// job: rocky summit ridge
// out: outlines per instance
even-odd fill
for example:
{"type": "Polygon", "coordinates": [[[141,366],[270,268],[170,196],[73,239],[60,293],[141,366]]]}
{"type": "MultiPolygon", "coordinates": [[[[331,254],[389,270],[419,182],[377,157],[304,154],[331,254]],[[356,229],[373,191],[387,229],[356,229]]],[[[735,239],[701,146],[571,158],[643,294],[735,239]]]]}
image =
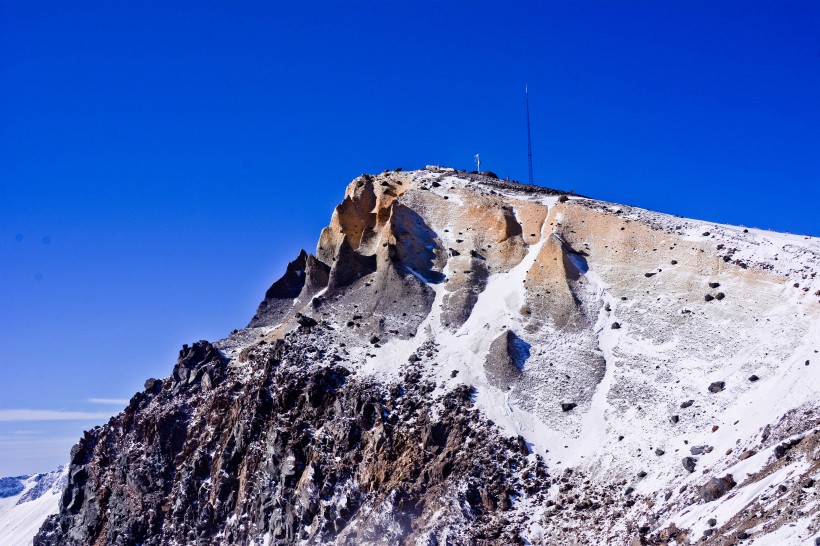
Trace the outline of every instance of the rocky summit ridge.
{"type": "Polygon", "coordinates": [[[74,448],[58,515],[50,516],[35,538],[34,545],[265,545],[304,544],[372,545],[565,544],[813,544],[820,530],[817,480],[820,476],[820,240],[690,220],[441,167],[417,171],[362,175],[349,184],[313,254],[302,252],[270,288],[248,326],[215,343],[203,341],[184,346],[169,378],[149,380],[121,414],[86,434],[74,448]]]}

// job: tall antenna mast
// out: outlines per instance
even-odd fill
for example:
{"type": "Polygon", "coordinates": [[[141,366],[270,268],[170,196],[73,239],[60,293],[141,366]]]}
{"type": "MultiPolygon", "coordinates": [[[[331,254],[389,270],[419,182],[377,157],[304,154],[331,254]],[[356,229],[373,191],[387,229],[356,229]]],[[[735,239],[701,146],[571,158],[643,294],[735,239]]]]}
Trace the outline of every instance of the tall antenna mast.
{"type": "Polygon", "coordinates": [[[477,170],[478,174],[481,174],[481,165],[480,154],[475,154],[474,158],[477,165],[477,170]]]}
{"type": "Polygon", "coordinates": [[[525,101],[526,105],[527,125],[527,133],[528,155],[528,181],[530,185],[534,185],[533,179],[532,158],[531,136],[530,121],[529,109],[528,100],[528,87],[525,83],[525,101]]]}

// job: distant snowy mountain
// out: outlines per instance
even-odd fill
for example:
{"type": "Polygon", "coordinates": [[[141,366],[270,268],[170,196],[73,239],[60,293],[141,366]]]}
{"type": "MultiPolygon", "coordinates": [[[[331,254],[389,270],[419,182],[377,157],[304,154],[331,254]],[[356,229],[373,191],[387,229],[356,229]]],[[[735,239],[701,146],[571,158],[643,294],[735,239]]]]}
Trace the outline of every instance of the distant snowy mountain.
{"type": "Polygon", "coordinates": [[[30,546],[34,536],[46,517],[58,511],[60,496],[67,483],[67,467],[63,466],[50,473],[0,478],[0,546],[30,546]]]}
{"type": "Polygon", "coordinates": [[[36,546],[138,545],[546,545],[813,545],[820,532],[820,245],[819,239],[691,220],[438,167],[363,176],[350,183],[312,255],[302,251],[267,292],[249,326],[214,344],[204,341],[184,346],[169,378],[148,381],[119,416],[87,433],[72,452],[68,480],[58,514],[48,519],[35,539],[36,546]]]}

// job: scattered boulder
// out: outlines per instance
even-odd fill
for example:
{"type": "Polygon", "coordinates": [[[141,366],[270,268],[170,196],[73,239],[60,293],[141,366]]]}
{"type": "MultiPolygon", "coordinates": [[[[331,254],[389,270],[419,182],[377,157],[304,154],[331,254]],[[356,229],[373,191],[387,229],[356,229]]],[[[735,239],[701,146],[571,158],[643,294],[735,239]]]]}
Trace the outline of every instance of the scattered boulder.
{"type": "Polygon", "coordinates": [[[718,292],[715,297],[715,299],[719,301],[725,298],[725,294],[722,292],[718,292]]]}
{"type": "Polygon", "coordinates": [[[693,405],[694,401],[695,400],[688,400],[684,402],[683,401],[680,405],[680,408],[687,408],[693,405]]]}
{"type": "Polygon", "coordinates": [[[755,455],[757,453],[756,450],[747,450],[743,452],[738,456],[739,461],[740,460],[744,460],[755,455]]]}
{"type": "Polygon", "coordinates": [[[525,439],[519,435],[515,441],[518,448],[519,453],[523,455],[529,455],[530,451],[525,439]]]}
{"type": "Polygon", "coordinates": [[[615,330],[621,328],[621,326],[619,322],[613,322],[611,326],[611,329],[615,330]]]}
{"type": "Polygon", "coordinates": [[[711,288],[718,288],[720,285],[720,283],[716,282],[709,282],[708,285],[711,288]]]}
{"type": "Polygon", "coordinates": [[[659,448],[656,448],[655,451],[655,455],[657,456],[661,456],[665,454],[665,451],[659,448]]]}
{"type": "Polygon", "coordinates": [[[696,464],[696,460],[692,457],[686,457],[682,459],[683,468],[684,467],[689,473],[693,473],[695,469],[696,464]]]}
{"type": "Polygon", "coordinates": [[[670,418],[671,423],[676,424],[680,421],[679,415],[672,415],[670,418]]]}
{"type": "Polygon", "coordinates": [[[567,402],[563,403],[561,403],[561,408],[563,412],[567,412],[577,407],[577,403],[567,402]]]}
{"type": "Polygon", "coordinates": [[[799,437],[785,442],[777,446],[774,450],[774,454],[776,459],[780,459],[790,450],[797,445],[802,441],[803,437],[799,437]]]}
{"type": "Polygon", "coordinates": [[[704,297],[704,300],[707,302],[709,302],[715,299],[712,295],[708,294],[707,293],[704,297]]]}
{"type": "Polygon", "coordinates": [[[646,273],[644,274],[646,278],[650,278],[657,274],[656,272],[649,272],[651,273],[646,273]]]}
{"type": "Polygon", "coordinates": [[[699,489],[699,496],[706,502],[711,502],[721,497],[734,487],[736,484],[731,473],[719,478],[714,477],[699,489]]]}
{"type": "Polygon", "coordinates": [[[380,338],[378,336],[374,335],[370,338],[369,342],[374,345],[379,343],[380,342],[380,338]]]}
{"type": "Polygon", "coordinates": [[[757,375],[753,374],[747,379],[751,382],[755,382],[759,380],[759,378],[757,375]]]}
{"type": "Polygon", "coordinates": [[[558,199],[559,202],[562,203],[567,202],[569,198],[565,195],[561,195],[558,199]]]}
{"type": "Polygon", "coordinates": [[[717,522],[716,518],[709,518],[707,521],[707,526],[708,524],[711,528],[712,527],[716,526],[717,522]]]}
{"type": "Polygon", "coordinates": [[[706,450],[707,446],[694,446],[690,448],[690,453],[693,455],[700,455],[707,451],[706,450]]]}
{"type": "Polygon", "coordinates": [[[723,381],[717,381],[711,383],[708,388],[708,391],[712,393],[717,393],[722,391],[725,387],[725,382],[723,381]]]}
{"type": "Polygon", "coordinates": [[[305,328],[311,328],[319,323],[311,317],[297,313],[296,316],[297,323],[301,326],[305,328]]]}
{"type": "Polygon", "coordinates": [[[150,378],[145,381],[144,386],[145,392],[150,393],[156,393],[160,391],[162,387],[162,380],[157,379],[153,378],[150,378]]]}

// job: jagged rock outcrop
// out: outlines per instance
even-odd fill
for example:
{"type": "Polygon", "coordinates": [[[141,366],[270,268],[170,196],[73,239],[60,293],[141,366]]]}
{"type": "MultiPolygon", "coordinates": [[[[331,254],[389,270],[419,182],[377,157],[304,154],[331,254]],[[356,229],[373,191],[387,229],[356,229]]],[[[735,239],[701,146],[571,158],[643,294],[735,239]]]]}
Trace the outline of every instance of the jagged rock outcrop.
{"type": "Polygon", "coordinates": [[[317,294],[328,287],[330,267],[314,256],[309,254],[302,250],[297,258],[288,264],[284,275],[269,288],[249,326],[254,327],[274,326],[292,313],[294,308],[301,309],[317,294]]]}
{"type": "Polygon", "coordinates": [[[362,175],[352,182],[319,239],[315,257],[303,250],[266,294],[249,326],[216,343],[201,341],[183,348],[169,378],[149,380],[121,414],[85,435],[74,449],[59,514],[47,519],[34,545],[108,545],[465,544],[732,544],[741,537],[767,536],[771,543],[801,543],[818,533],[817,481],[820,476],[820,403],[817,398],[820,327],[820,243],[815,239],[705,223],[432,166],[422,171],[362,175]]]}

